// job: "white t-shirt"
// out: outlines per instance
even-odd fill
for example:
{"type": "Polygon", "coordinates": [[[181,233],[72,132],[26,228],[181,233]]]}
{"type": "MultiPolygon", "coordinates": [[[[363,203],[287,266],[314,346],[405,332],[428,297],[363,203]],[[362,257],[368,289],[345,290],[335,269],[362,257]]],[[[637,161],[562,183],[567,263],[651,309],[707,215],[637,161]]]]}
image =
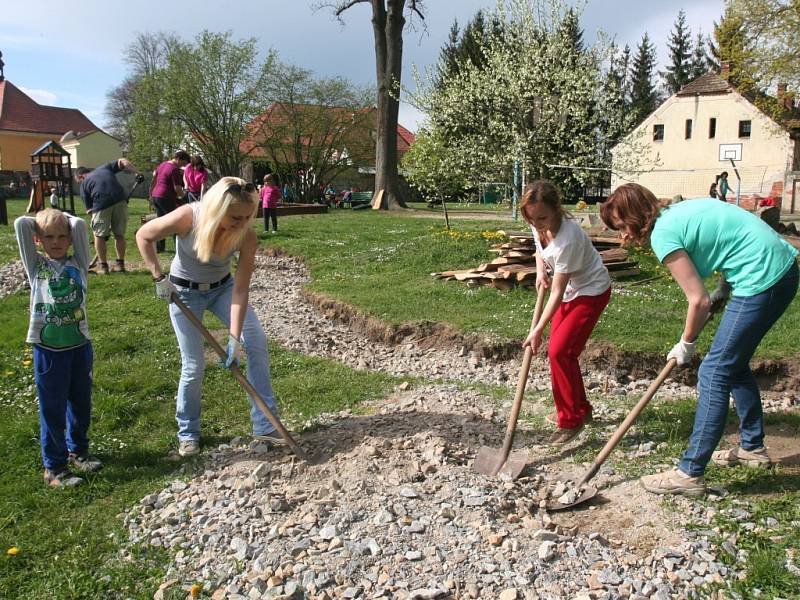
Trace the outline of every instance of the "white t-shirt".
{"type": "Polygon", "coordinates": [[[554,240],[546,248],[542,248],[538,233],[535,228],[531,226],[535,241],[538,256],[544,261],[549,271],[553,273],[567,273],[571,275],[563,296],[563,301],[568,302],[579,296],[596,296],[602,294],[609,288],[611,281],[608,271],[588,236],[577,223],[565,217],[554,240]]]}

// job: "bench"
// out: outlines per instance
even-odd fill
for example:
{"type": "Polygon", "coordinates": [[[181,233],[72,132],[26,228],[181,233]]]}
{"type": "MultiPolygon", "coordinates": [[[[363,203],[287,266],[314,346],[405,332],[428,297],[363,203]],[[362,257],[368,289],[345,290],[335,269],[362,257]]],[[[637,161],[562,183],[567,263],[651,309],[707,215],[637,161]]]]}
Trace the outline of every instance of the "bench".
{"type": "Polygon", "coordinates": [[[365,192],[352,192],[348,200],[343,200],[341,204],[343,207],[347,207],[355,209],[363,208],[370,204],[372,200],[373,192],[371,191],[367,191],[365,192]]]}

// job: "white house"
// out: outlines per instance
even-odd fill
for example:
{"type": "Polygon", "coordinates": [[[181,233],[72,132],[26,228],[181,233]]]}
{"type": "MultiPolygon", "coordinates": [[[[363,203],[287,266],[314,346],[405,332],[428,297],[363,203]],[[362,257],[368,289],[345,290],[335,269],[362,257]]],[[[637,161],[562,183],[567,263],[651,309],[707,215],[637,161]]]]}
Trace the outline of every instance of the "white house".
{"type": "MultiPolygon", "coordinates": [[[[727,201],[736,202],[737,190],[742,207],[753,208],[761,196],[782,200],[783,211],[800,211],[800,142],[800,120],[780,124],[765,114],[717,73],[710,72],[694,80],[664,102],[613,150],[612,189],[631,180],[651,189],[658,198],[670,198],[680,193],[684,198],[706,197],[717,174],[727,170],[730,189],[727,201]]],[[[794,110],[792,97],[781,87],[778,99],[794,110]]]]}

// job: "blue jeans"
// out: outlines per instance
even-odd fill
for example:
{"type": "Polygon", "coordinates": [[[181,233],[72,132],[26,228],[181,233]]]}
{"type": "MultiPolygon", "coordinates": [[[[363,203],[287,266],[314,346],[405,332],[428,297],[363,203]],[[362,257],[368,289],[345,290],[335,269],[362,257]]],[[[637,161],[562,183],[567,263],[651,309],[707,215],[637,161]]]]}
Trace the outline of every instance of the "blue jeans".
{"type": "MultiPolygon", "coordinates": [[[[202,335],[175,304],[170,303],[170,316],[177,338],[181,354],[182,365],[177,397],[176,418],[178,425],[178,437],[180,441],[199,440],[202,381],[205,367],[204,342],[202,335]]],[[[248,306],[242,332],[242,344],[247,356],[247,378],[274,414],[278,415],[271,379],[266,335],[252,307],[248,306]]],[[[205,310],[212,311],[229,329],[233,283],[232,279],[220,287],[207,291],[178,287],[178,296],[201,321],[205,310]]],[[[270,434],[275,428],[250,397],[251,408],[250,413],[254,435],[270,434]]]]}
{"type": "Polygon", "coordinates": [[[700,367],[698,375],[698,402],[692,434],[679,466],[680,471],[691,476],[701,476],[724,432],[730,398],[733,394],[740,425],[740,446],[746,450],[754,450],[763,446],[764,433],[762,404],[758,387],[749,363],[760,341],[793,301],[798,289],[798,267],[795,262],[777,283],[763,293],[750,297],[731,297],[711,346],[700,367]]]}
{"type": "Polygon", "coordinates": [[[91,406],[93,351],[91,342],[79,347],[57,352],[34,344],[33,353],[35,381],[39,403],[40,436],[41,450],[44,466],[49,470],[60,469],[67,464],[68,452],[79,453],[87,451],[89,446],[88,433],[91,417],[91,406]]]}

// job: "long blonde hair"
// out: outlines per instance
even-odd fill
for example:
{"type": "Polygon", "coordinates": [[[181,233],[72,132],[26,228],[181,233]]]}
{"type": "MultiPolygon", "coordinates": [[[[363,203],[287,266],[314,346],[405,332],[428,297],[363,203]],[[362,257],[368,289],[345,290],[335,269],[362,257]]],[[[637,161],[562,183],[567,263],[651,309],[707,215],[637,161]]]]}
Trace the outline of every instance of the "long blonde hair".
{"type": "Polygon", "coordinates": [[[248,228],[243,228],[238,231],[219,231],[220,224],[225,217],[230,207],[237,204],[247,204],[252,206],[251,218],[256,213],[258,204],[258,196],[255,190],[246,192],[247,181],[237,177],[223,177],[207,191],[203,197],[195,229],[194,249],[200,261],[207,262],[215,255],[224,257],[240,247],[248,228]],[[230,190],[230,186],[241,186],[239,191],[230,190]]]}

